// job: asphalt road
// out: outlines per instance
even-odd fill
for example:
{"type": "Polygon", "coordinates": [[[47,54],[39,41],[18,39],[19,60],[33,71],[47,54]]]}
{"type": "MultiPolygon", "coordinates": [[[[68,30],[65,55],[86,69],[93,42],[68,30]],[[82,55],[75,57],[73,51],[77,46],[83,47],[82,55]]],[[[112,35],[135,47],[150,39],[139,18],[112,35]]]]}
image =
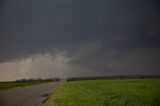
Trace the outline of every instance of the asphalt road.
{"type": "Polygon", "coordinates": [[[9,90],[1,92],[0,93],[0,106],[41,106],[42,103],[54,89],[55,89],[59,82],[53,82],[51,83],[46,84],[31,86],[33,87],[18,88],[20,89],[9,90]]]}

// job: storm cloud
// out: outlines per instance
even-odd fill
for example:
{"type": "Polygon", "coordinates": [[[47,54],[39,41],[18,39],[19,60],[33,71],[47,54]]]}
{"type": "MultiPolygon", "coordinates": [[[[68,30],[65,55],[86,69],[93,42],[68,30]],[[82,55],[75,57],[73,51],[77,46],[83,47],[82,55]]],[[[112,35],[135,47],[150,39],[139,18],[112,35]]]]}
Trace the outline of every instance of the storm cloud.
{"type": "Polygon", "coordinates": [[[0,0],[0,63],[1,61],[0,69],[1,75],[0,73],[1,80],[12,80],[18,78],[24,78],[41,76],[46,78],[51,77],[86,76],[115,75],[122,75],[153,74],[160,74],[160,2],[157,0],[79,0],[38,0],[0,0]],[[42,60],[41,64],[36,62],[42,60]],[[8,75],[10,77],[4,77],[8,75]]]}

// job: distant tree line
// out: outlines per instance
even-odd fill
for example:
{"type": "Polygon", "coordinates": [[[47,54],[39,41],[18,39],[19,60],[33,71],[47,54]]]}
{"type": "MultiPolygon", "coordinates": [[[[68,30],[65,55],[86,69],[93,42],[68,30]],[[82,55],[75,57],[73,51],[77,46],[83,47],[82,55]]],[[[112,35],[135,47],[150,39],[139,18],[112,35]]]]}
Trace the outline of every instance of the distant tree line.
{"type": "Polygon", "coordinates": [[[13,82],[19,83],[28,82],[56,82],[62,80],[59,78],[50,78],[46,79],[36,78],[32,78],[28,79],[19,79],[13,82]]]}
{"type": "Polygon", "coordinates": [[[116,76],[105,76],[93,77],[95,76],[89,77],[91,76],[85,77],[73,77],[67,78],[67,81],[72,81],[87,80],[107,80],[122,79],[149,79],[160,78],[160,75],[118,75],[116,76]]]}

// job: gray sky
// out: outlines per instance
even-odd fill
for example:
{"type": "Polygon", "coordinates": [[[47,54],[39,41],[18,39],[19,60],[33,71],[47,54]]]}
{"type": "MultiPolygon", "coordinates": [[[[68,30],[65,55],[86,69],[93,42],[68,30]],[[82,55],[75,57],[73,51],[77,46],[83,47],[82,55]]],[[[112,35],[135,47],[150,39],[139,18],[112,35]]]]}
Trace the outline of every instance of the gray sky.
{"type": "Polygon", "coordinates": [[[0,80],[13,80],[21,78],[42,77],[42,78],[55,77],[85,76],[118,75],[160,74],[160,4],[159,0],[66,0],[0,0],[0,80]]]}

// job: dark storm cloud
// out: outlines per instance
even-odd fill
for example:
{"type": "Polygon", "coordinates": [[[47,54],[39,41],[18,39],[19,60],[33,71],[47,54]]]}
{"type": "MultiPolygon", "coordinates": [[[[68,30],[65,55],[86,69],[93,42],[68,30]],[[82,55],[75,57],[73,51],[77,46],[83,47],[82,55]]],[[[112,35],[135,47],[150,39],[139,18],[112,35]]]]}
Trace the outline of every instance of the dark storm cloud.
{"type": "Polygon", "coordinates": [[[83,0],[79,1],[73,0],[29,0],[0,0],[0,61],[2,62],[26,58],[34,54],[42,54],[48,52],[54,55],[57,51],[60,52],[65,52],[65,56],[74,58],[68,63],[75,65],[78,64],[88,69],[91,69],[99,74],[107,73],[112,74],[133,74],[159,73],[160,66],[157,65],[160,64],[160,58],[159,54],[160,50],[160,14],[159,1],[153,0],[83,0]],[[134,70],[129,68],[137,67],[134,70]]]}

